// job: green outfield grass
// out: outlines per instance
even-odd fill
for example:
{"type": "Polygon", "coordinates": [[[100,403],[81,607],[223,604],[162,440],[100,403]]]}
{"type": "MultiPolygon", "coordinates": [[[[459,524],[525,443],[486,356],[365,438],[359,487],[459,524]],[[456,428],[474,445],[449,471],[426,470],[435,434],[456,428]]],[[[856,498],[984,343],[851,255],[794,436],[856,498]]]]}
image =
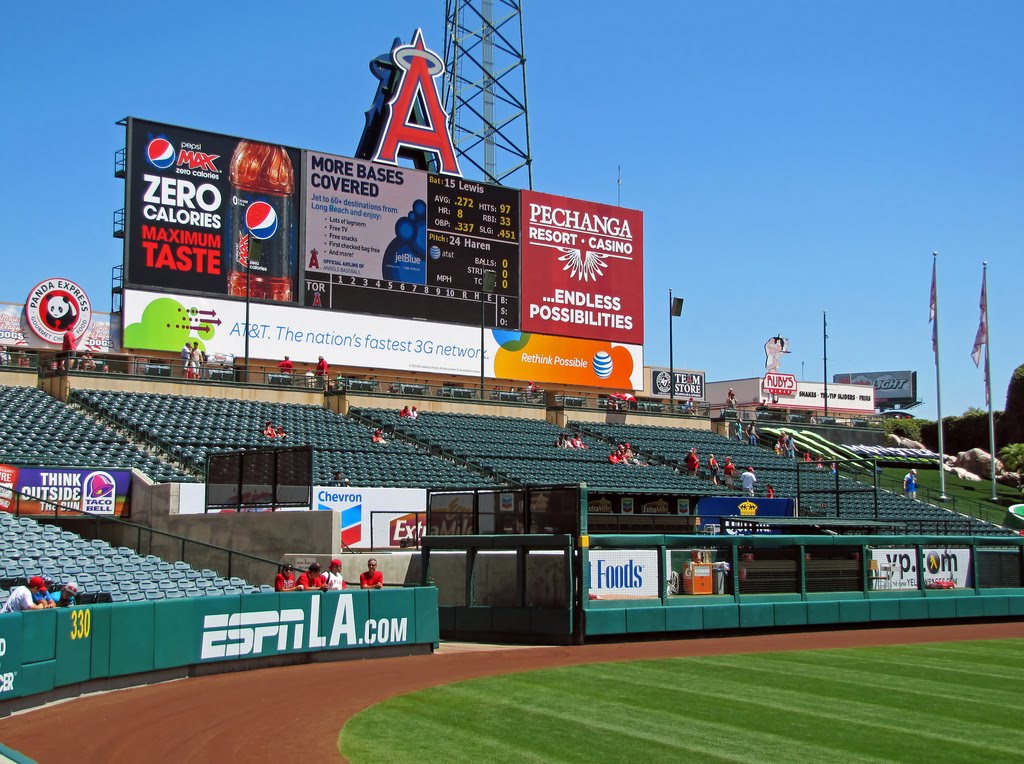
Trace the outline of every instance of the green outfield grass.
{"type": "Polygon", "coordinates": [[[1024,689],[1024,639],[889,647],[739,655],[582,666],[469,681],[393,698],[353,717],[339,735],[339,749],[353,764],[399,762],[674,762],[829,762],[1000,762],[1024,759],[1024,724],[1020,721],[1024,689]]]}

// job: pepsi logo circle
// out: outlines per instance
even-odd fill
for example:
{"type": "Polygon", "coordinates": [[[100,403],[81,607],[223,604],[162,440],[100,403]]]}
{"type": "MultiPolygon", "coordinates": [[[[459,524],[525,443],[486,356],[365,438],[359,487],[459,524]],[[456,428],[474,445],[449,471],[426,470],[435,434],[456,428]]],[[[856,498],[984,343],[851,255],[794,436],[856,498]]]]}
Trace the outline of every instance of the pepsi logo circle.
{"type": "Polygon", "coordinates": [[[593,357],[593,370],[597,377],[604,379],[610,377],[613,371],[614,367],[613,361],[609,353],[605,351],[600,351],[593,357]]]}
{"type": "Polygon", "coordinates": [[[173,165],[175,161],[175,154],[173,146],[166,138],[154,138],[148,144],[146,150],[146,157],[148,162],[155,167],[159,169],[167,169],[173,165]]]}
{"type": "Polygon", "coordinates": [[[92,318],[91,303],[84,290],[76,283],[65,279],[53,278],[38,283],[30,292],[25,304],[25,318],[32,332],[43,341],[57,345],[62,345],[66,333],[70,330],[77,341],[87,334],[92,318]]]}
{"type": "Polygon", "coordinates": [[[272,205],[263,201],[253,201],[247,208],[245,214],[245,224],[251,235],[256,238],[262,240],[269,239],[275,235],[278,227],[278,216],[272,205]]]}

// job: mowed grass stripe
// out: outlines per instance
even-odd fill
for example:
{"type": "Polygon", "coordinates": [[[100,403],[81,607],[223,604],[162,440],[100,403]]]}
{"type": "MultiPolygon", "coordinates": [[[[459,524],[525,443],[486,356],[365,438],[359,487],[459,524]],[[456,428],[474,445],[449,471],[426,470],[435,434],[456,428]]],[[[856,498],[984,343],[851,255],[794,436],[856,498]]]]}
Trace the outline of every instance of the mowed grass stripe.
{"type": "Polygon", "coordinates": [[[1014,722],[1022,694],[1009,688],[1019,681],[1024,639],[995,642],[759,654],[582,666],[470,681],[395,698],[353,717],[339,738],[339,748],[354,762],[508,761],[547,762],[619,761],[672,762],[694,758],[710,762],[831,762],[840,757],[854,761],[913,761],[940,755],[944,763],[1016,759],[1024,748],[1024,735],[1014,722]],[[1006,662],[1007,676],[994,671],[1006,662]]]}
{"type": "MultiPolygon", "coordinates": [[[[781,684],[789,679],[782,671],[767,672],[739,663],[728,667],[727,678],[718,675],[702,677],[711,687],[703,692],[718,704],[726,703],[737,713],[749,712],[754,726],[760,728],[759,719],[772,720],[772,712],[779,707],[785,708],[793,727],[832,725],[835,735],[832,746],[850,745],[857,746],[859,737],[864,734],[882,735],[888,733],[897,738],[913,735],[944,746],[956,745],[1013,755],[1020,749],[1015,741],[1004,739],[1004,727],[983,722],[966,722],[958,716],[959,706],[953,706],[941,725],[937,725],[935,710],[919,710],[918,706],[935,698],[914,699],[912,704],[891,703],[889,693],[882,695],[875,686],[874,700],[857,701],[844,694],[837,700],[824,684],[819,689],[820,675],[799,679],[804,691],[784,689],[781,684]],[[749,690],[753,687],[772,687],[766,695],[753,695],[749,690]],[[757,672],[761,675],[761,681],[754,681],[749,677],[757,672]],[[978,743],[987,735],[999,740],[978,743]],[[775,676],[779,681],[774,686],[766,674],[775,676]]],[[[645,677],[642,666],[628,679],[621,679],[639,688],[656,681],[660,675],[656,666],[651,668],[651,675],[645,677]]],[[[1016,739],[1024,744],[1024,734],[1017,734],[1016,739]]],[[[715,664],[716,673],[724,667],[715,664]]]]}

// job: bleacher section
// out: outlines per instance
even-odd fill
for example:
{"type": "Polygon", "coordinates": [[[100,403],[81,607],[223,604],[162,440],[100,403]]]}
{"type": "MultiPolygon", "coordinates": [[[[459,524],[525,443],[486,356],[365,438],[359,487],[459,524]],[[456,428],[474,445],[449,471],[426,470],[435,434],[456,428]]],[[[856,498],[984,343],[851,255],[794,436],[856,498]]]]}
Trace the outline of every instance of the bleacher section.
{"type": "Polygon", "coordinates": [[[609,463],[608,458],[612,445],[593,437],[585,439],[588,449],[560,449],[554,444],[564,429],[545,421],[517,418],[454,413],[422,412],[416,420],[400,417],[395,410],[374,408],[353,409],[351,413],[472,462],[520,484],[537,485],[586,482],[592,490],[622,489],[637,492],[672,492],[706,495],[719,493],[723,490],[706,481],[679,474],[672,468],[657,464],[641,467],[609,463]]]}
{"type": "Polygon", "coordinates": [[[467,468],[437,457],[408,443],[393,438],[382,444],[371,443],[371,429],[319,406],[145,393],[89,390],[72,390],[72,399],[122,427],[129,429],[182,462],[204,470],[207,454],[284,445],[311,445],[314,449],[314,483],[327,484],[338,470],[356,486],[436,488],[470,488],[494,486],[493,481],[467,468]],[[262,430],[267,420],[284,427],[288,437],[285,441],[263,437],[262,430]]]}
{"type": "Polygon", "coordinates": [[[774,487],[777,497],[797,497],[799,488],[802,515],[908,523],[907,530],[920,533],[1005,534],[1013,532],[987,522],[883,490],[877,492],[877,515],[873,488],[843,475],[834,476],[827,461],[819,470],[817,463],[799,466],[787,458],[776,456],[773,450],[752,446],[745,442],[725,438],[709,431],[644,425],[630,425],[587,422],[570,422],[571,427],[614,441],[627,441],[645,452],[681,464],[692,446],[697,448],[702,466],[706,465],[709,454],[713,452],[721,465],[729,455],[740,469],[753,466],[758,477],[757,495],[763,496],[769,483],[774,487]]]}
{"type": "Polygon", "coordinates": [[[132,445],[127,439],[35,388],[0,386],[0,463],[45,467],[84,467],[114,469],[138,469],[156,482],[187,481],[193,480],[187,474],[132,445]]]}
{"type": "Polygon", "coordinates": [[[7,600],[11,587],[26,584],[28,578],[38,575],[51,582],[50,592],[58,592],[65,583],[73,579],[81,590],[77,602],[124,602],[274,591],[270,586],[255,587],[239,577],[223,578],[210,569],[195,570],[182,561],[171,563],[151,555],[143,557],[126,547],[113,547],[103,540],[88,540],[54,525],[42,524],[33,519],[0,512],[0,535],[3,539],[3,559],[0,565],[0,604],[7,600]]]}

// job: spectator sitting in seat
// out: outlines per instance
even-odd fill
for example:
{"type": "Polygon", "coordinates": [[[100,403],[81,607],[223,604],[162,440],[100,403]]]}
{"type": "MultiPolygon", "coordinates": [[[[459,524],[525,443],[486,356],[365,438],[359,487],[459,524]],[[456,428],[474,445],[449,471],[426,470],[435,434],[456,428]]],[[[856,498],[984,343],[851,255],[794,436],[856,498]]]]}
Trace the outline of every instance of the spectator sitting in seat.
{"type": "Polygon", "coordinates": [[[77,584],[73,581],[67,581],[61,590],[60,596],[55,602],[55,607],[69,607],[76,604],[76,598],[79,591],[77,584]]]}
{"type": "Polygon", "coordinates": [[[736,410],[737,406],[736,396],[733,389],[729,388],[727,395],[725,406],[726,410],[736,410]]]}
{"type": "Polygon", "coordinates": [[[766,498],[770,499],[775,497],[775,492],[773,487],[770,483],[766,489],[766,498]]]}
{"type": "Polygon", "coordinates": [[[418,411],[416,406],[412,406],[409,414],[409,418],[415,421],[419,417],[418,411]]]}
{"type": "Polygon", "coordinates": [[[18,612],[32,610],[38,610],[55,607],[53,599],[45,599],[39,602],[35,602],[35,597],[40,594],[44,596],[48,594],[45,580],[39,576],[34,576],[28,580],[27,586],[17,586],[13,588],[7,601],[0,609],[0,613],[18,612]]]}
{"type": "Polygon", "coordinates": [[[342,574],[342,561],[339,559],[333,559],[330,563],[328,572],[323,575],[326,585],[326,590],[333,591],[343,590],[347,587],[342,574]]]}
{"type": "Polygon", "coordinates": [[[383,437],[383,434],[381,428],[377,428],[374,432],[371,438],[371,443],[376,443],[383,444],[387,442],[383,437]]]}
{"type": "Polygon", "coordinates": [[[588,446],[584,442],[580,434],[576,432],[570,442],[571,447],[577,449],[588,449],[588,446]]]}
{"type": "Polygon", "coordinates": [[[265,424],[263,431],[263,435],[268,438],[274,438],[277,436],[277,432],[275,428],[269,419],[265,424]]]}
{"type": "Polygon", "coordinates": [[[699,458],[697,453],[697,449],[693,447],[686,457],[685,462],[689,476],[696,476],[699,466],[699,458]]]}
{"type": "Polygon", "coordinates": [[[609,462],[613,464],[619,464],[623,463],[623,459],[621,453],[621,447],[620,447],[610,453],[609,458],[609,462]]]}
{"type": "Polygon", "coordinates": [[[96,371],[96,364],[91,352],[84,353],[80,362],[80,367],[82,371],[96,371]]]}
{"type": "Polygon", "coordinates": [[[280,440],[285,440],[288,436],[283,426],[279,424],[276,428],[276,438],[280,440]]]}
{"type": "Polygon", "coordinates": [[[299,576],[296,587],[300,591],[308,591],[317,590],[326,591],[328,587],[328,583],[320,572],[322,567],[317,562],[313,562],[306,571],[299,576]]]}
{"type": "Polygon", "coordinates": [[[804,454],[803,462],[808,463],[812,462],[812,458],[810,453],[809,451],[804,453],[804,454]]]}
{"type": "Polygon", "coordinates": [[[350,486],[350,481],[347,477],[343,477],[342,472],[340,471],[336,471],[333,476],[331,483],[334,486],[341,486],[346,487],[350,486]]]}
{"type": "Polygon", "coordinates": [[[0,346],[0,365],[6,366],[11,364],[11,356],[6,346],[0,346]]]}
{"type": "Polygon", "coordinates": [[[411,416],[410,407],[407,405],[400,411],[399,416],[402,418],[407,418],[411,416]]]}
{"type": "Polygon", "coordinates": [[[377,561],[374,557],[367,561],[368,570],[360,574],[360,589],[382,589],[384,584],[383,574],[377,570],[377,561]]]}
{"type": "Polygon", "coordinates": [[[695,411],[695,404],[694,400],[691,396],[684,404],[683,409],[683,414],[693,414],[695,411]]]}
{"type": "Polygon", "coordinates": [[[287,592],[296,591],[296,579],[294,574],[293,567],[289,564],[285,564],[282,568],[280,573],[276,575],[274,586],[276,592],[287,592]]]}
{"type": "Polygon", "coordinates": [[[624,463],[634,466],[646,466],[646,464],[642,463],[634,454],[629,443],[625,443],[623,446],[622,456],[624,463]]]}

